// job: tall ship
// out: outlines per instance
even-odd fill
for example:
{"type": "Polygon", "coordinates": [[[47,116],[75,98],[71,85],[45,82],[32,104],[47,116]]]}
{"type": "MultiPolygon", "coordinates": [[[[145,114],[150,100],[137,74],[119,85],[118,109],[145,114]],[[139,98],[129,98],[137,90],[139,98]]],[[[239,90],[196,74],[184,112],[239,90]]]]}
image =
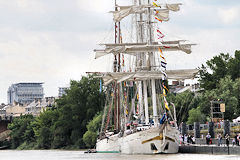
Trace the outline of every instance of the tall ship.
{"type": "Polygon", "coordinates": [[[188,43],[184,40],[180,40],[164,41],[165,36],[161,29],[161,24],[169,21],[169,14],[180,10],[181,3],[172,4],[162,3],[158,0],[132,0],[130,5],[121,5],[115,0],[114,12],[112,11],[114,23],[114,42],[100,44],[101,48],[95,50],[95,59],[105,56],[110,56],[112,68],[110,72],[90,72],[97,77],[100,77],[103,84],[103,88],[106,93],[106,102],[103,115],[101,128],[99,132],[99,136],[97,140],[96,147],[96,152],[118,152],[126,154],[145,154],[168,153],[177,153],[179,148],[179,138],[180,134],[178,128],[175,107],[173,103],[167,101],[167,95],[169,91],[168,86],[168,80],[180,80],[191,79],[199,72],[195,69],[167,70],[167,60],[164,54],[173,51],[179,51],[187,54],[191,54],[191,47],[195,44],[188,43]],[[124,34],[124,30],[122,26],[124,20],[131,20],[131,33],[124,34]],[[130,42],[125,41],[124,36],[129,36],[129,34],[134,35],[130,42]]]}

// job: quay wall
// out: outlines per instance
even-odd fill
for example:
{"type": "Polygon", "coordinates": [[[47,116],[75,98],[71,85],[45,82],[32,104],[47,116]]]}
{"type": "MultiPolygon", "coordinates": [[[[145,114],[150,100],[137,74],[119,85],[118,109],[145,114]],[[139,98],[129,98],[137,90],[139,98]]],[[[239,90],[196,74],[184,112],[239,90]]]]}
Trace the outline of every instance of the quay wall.
{"type": "Polygon", "coordinates": [[[186,145],[184,146],[180,146],[179,149],[179,153],[188,153],[205,154],[222,155],[240,155],[240,147],[238,146],[232,146],[226,147],[228,146],[224,146],[208,145],[210,146],[204,145],[186,145]]]}

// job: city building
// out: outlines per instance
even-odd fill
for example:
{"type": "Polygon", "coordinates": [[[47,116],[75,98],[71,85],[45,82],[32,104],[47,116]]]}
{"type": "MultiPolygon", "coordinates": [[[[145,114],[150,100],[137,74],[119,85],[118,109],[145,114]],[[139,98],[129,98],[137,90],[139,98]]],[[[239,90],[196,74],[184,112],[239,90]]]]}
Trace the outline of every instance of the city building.
{"type": "Polygon", "coordinates": [[[198,93],[200,90],[200,85],[199,83],[193,84],[189,85],[191,84],[187,84],[185,85],[183,81],[172,81],[172,83],[173,84],[169,85],[170,92],[176,94],[182,93],[188,90],[195,93],[195,94],[199,94],[198,93]]]}
{"type": "Polygon", "coordinates": [[[2,109],[2,114],[3,113],[5,113],[3,112],[5,109],[5,111],[6,116],[19,117],[20,115],[24,115],[25,113],[25,109],[26,105],[21,104],[23,103],[18,103],[14,102],[12,105],[8,105],[2,109]]]}
{"type": "Polygon", "coordinates": [[[55,97],[46,97],[42,99],[36,99],[31,103],[27,106],[25,108],[25,114],[31,114],[35,116],[41,115],[40,114],[40,112],[42,112],[48,108],[50,108],[54,106],[55,104],[55,97]]]}
{"type": "Polygon", "coordinates": [[[62,97],[65,93],[66,95],[66,90],[70,88],[68,87],[59,87],[58,93],[58,97],[62,97]]]}
{"type": "Polygon", "coordinates": [[[9,88],[7,93],[8,103],[9,104],[11,105],[12,104],[15,102],[23,104],[29,104],[35,100],[36,99],[42,99],[44,96],[42,84],[44,83],[15,83],[17,84],[12,84],[9,88]]]}

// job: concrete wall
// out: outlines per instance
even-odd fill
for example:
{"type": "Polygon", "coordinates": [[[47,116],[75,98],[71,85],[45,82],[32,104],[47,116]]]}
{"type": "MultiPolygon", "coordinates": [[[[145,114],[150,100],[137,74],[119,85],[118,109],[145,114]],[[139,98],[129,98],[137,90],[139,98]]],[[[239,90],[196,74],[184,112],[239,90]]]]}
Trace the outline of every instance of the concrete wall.
{"type": "Polygon", "coordinates": [[[240,147],[235,147],[229,146],[231,147],[223,146],[216,146],[212,145],[208,146],[203,146],[204,145],[200,146],[180,146],[179,149],[179,153],[189,153],[206,154],[211,154],[218,155],[216,154],[223,155],[240,155],[240,147]]]}

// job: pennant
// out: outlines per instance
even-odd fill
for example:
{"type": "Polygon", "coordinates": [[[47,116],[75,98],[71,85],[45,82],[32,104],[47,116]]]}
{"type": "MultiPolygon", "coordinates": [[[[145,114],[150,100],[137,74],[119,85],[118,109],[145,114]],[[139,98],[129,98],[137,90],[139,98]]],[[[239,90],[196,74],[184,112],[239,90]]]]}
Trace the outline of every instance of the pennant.
{"type": "Polygon", "coordinates": [[[162,83],[163,88],[164,88],[168,91],[169,91],[166,86],[162,83]]]}
{"type": "Polygon", "coordinates": [[[162,80],[166,80],[166,79],[165,75],[162,75],[162,80]]]}
{"type": "Polygon", "coordinates": [[[161,6],[157,5],[154,1],[153,4],[155,7],[159,7],[161,6]]]}
{"type": "Polygon", "coordinates": [[[165,108],[169,111],[170,110],[168,106],[168,103],[165,97],[164,98],[165,108]]]}
{"type": "Polygon", "coordinates": [[[163,80],[167,79],[167,75],[163,70],[159,70],[163,73],[162,77],[162,81],[163,80]]]}
{"type": "Polygon", "coordinates": [[[162,46],[165,48],[171,48],[168,46],[162,46]]]}
{"type": "Polygon", "coordinates": [[[163,54],[161,48],[160,47],[158,48],[160,53],[163,54]]]}
{"type": "Polygon", "coordinates": [[[155,19],[161,22],[162,22],[162,20],[155,16],[155,19]]]}
{"type": "Polygon", "coordinates": [[[163,91],[163,95],[166,96],[166,92],[164,88],[163,91]]]}
{"type": "Polygon", "coordinates": [[[166,66],[167,64],[168,63],[162,61],[160,62],[166,66]]]}
{"type": "Polygon", "coordinates": [[[157,31],[160,35],[158,35],[160,39],[161,38],[165,37],[165,36],[158,28],[157,31]]]}
{"type": "Polygon", "coordinates": [[[161,68],[162,66],[165,70],[166,69],[166,65],[165,65],[161,63],[161,68]]]}
{"type": "Polygon", "coordinates": [[[160,53],[160,57],[166,62],[166,60],[160,53]]]}
{"type": "Polygon", "coordinates": [[[167,103],[165,103],[165,108],[169,111],[170,110],[167,103]]]}
{"type": "Polygon", "coordinates": [[[166,66],[168,64],[162,61],[161,62],[161,66],[166,69],[166,66]]]}
{"type": "Polygon", "coordinates": [[[158,48],[160,53],[161,53],[160,56],[166,63],[166,60],[163,55],[162,49],[160,47],[158,48]]]}

